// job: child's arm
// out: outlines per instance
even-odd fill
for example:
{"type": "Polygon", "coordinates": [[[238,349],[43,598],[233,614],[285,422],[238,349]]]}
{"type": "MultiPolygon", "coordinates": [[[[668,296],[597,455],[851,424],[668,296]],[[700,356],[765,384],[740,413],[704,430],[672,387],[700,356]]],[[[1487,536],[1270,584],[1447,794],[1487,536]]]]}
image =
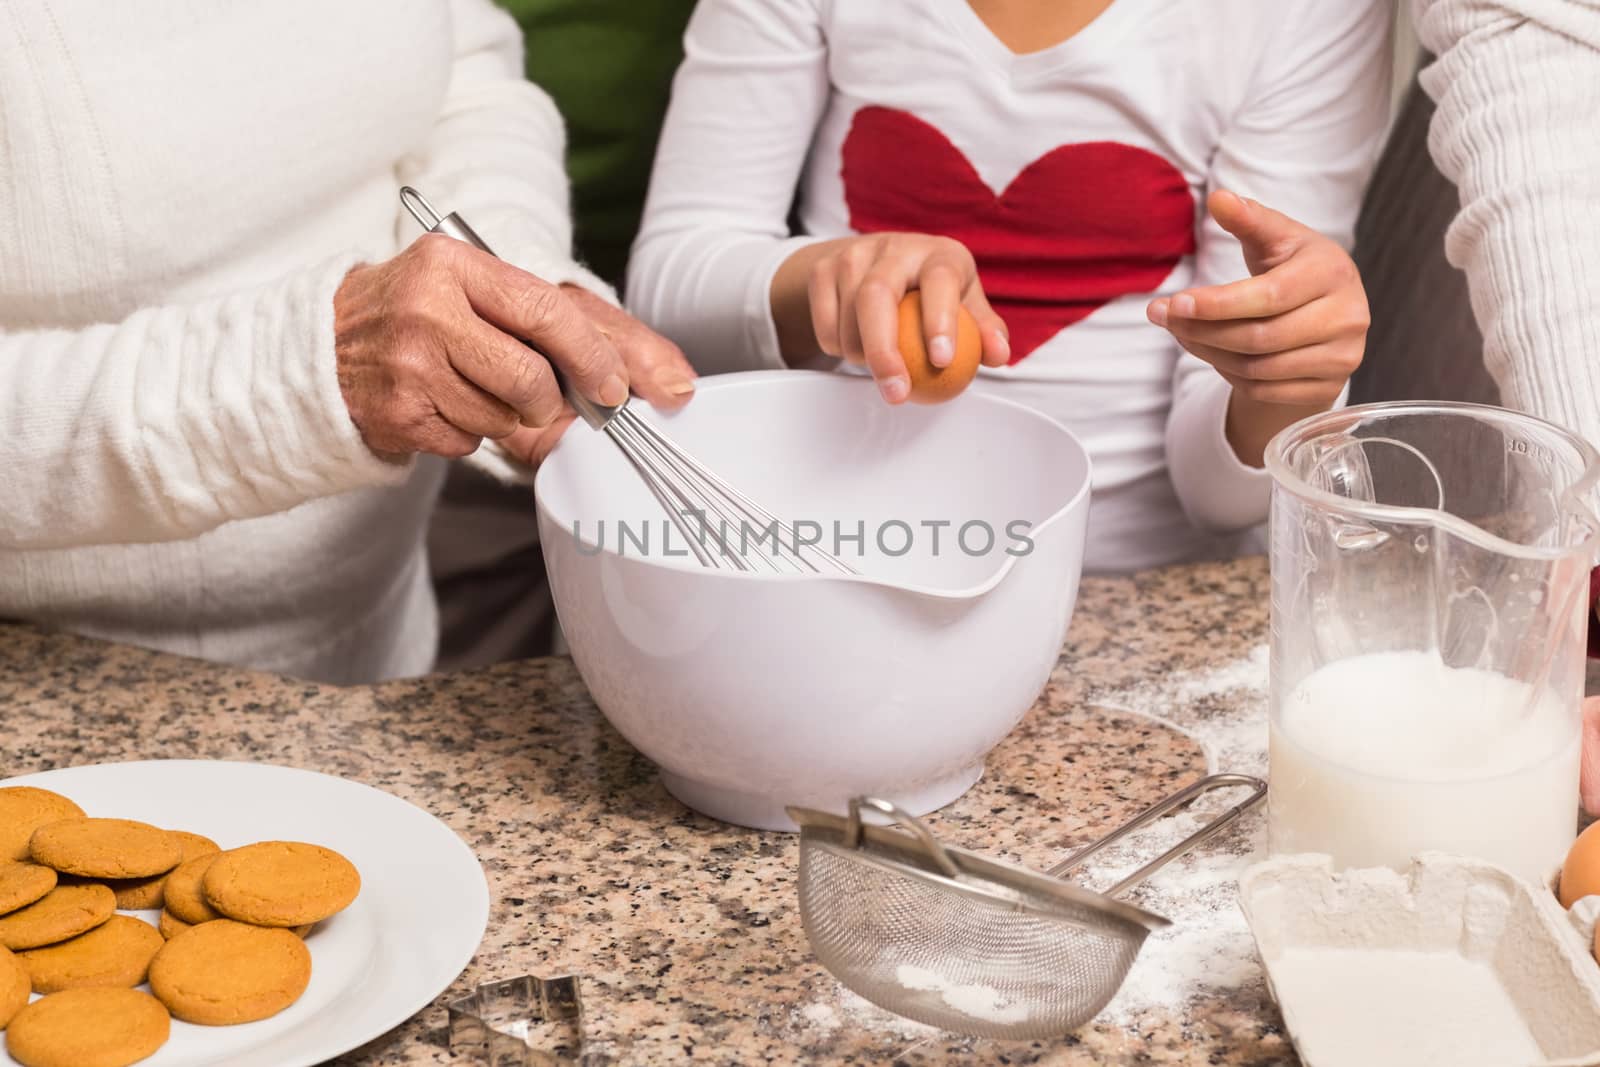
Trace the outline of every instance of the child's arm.
{"type": "MultiPolygon", "coordinates": [[[[1266,342],[1232,348],[1182,336],[1174,326],[1197,334],[1201,328],[1172,312],[1172,303],[1254,277],[1241,242],[1222,225],[1225,219],[1238,230],[1263,208],[1228,203],[1202,223],[1193,287],[1151,308],[1152,319],[1167,314],[1168,326],[1188,350],[1175,367],[1173,404],[1167,427],[1167,457],[1175,490],[1194,523],[1211,530],[1240,529],[1265,520],[1271,483],[1259,466],[1260,450],[1271,433],[1316,407],[1330,407],[1340,393],[1325,386],[1237,389],[1202,357],[1210,355],[1241,383],[1252,380],[1235,372],[1247,367],[1286,367],[1306,382],[1349,373],[1352,332],[1364,329],[1349,279],[1327,245],[1304,238],[1304,249],[1277,266],[1280,272],[1301,257],[1319,279],[1305,292],[1275,292],[1277,280],[1252,279],[1272,299],[1227,323],[1234,344],[1254,330],[1294,347],[1267,352],[1239,351],[1242,347],[1274,348],[1266,342]],[[1270,364],[1284,351],[1297,353],[1295,360],[1270,364]]],[[[1364,189],[1389,116],[1392,0],[1293,0],[1274,12],[1275,36],[1267,39],[1238,107],[1220,136],[1207,184],[1214,190],[1226,189],[1269,206],[1341,249],[1348,249],[1364,189]]]]}
{"type": "Polygon", "coordinates": [[[1303,417],[1329,409],[1341,400],[1350,377],[1361,363],[1370,319],[1366,296],[1354,261],[1335,241],[1268,207],[1218,190],[1207,201],[1213,219],[1240,241],[1251,277],[1228,284],[1190,290],[1151,302],[1148,311],[1151,321],[1168,329],[1190,353],[1210,364],[1232,388],[1223,433],[1236,457],[1251,467],[1262,467],[1266,445],[1275,434],[1303,417]]]}
{"type": "Polygon", "coordinates": [[[772,277],[789,256],[817,239],[789,236],[788,215],[809,144],[828,98],[827,51],[816,0],[700,0],[685,35],[685,59],[675,78],[672,99],[660,139],[641,228],[631,255],[626,291],[629,309],[680,345],[702,373],[782,367],[784,363],[769,307],[772,277]]]}
{"type": "Polygon", "coordinates": [[[788,214],[807,150],[828,97],[827,50],[816,0],[701,0],[686,34],[686,59],[676,78],[640,233],[633,250],[627,289],[629,307],[680,345],[703,373],[807,364],[819,354],[870,367],[889,403],[904,402],[910,387],[898,345],[898,302],[908,288],[922,288],[929,357],[937,366],[949,362],[958,308],[964,304],[978,321],[987,364],[1004,366],[1009,355],[1003,324],[985,300],[970,253],[953,239],[917,234],[876,234],[830,240],[789,236],[788,214]]]}

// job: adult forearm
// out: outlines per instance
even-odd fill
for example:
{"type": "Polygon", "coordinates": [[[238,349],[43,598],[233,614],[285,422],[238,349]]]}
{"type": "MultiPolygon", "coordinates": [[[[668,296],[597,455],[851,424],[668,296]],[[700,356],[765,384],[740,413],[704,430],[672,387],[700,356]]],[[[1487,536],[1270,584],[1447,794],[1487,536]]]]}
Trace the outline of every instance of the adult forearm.
{"type": "Polygon", "coordinates": [[[1451,262],[1466,271],[1473,305],[1485,341],[1484,362],[1508,405],[1542,415],[1600,442],[1600,147],[1600,128],[1593,117],[1596,88],[1600,83],[1600,5],[1582,0],[1519,0],[1500,4],[1473,0],[1415,0],[1419,38],[1438,58],[1420,76],[1423,86],[1437,104],[1429,144],[1439,169],[1459,187],[1462,208],[1448,234],[1446,249],[1451,262]]]}
{"type": "Polygon", "coordinates": [[[0,508],[0,548],[39,548],[174,540],[196,536],[225,522],[282,511],[312,498],[404,478],[406,467],[382,462],[364,443],[341,398],[334,349],[333,295],[355,257],[351,253],[270,284],[197,304],[144,309],[117,323],[79,329],[0,333],[0,460],[5,507],[0,508]]]}

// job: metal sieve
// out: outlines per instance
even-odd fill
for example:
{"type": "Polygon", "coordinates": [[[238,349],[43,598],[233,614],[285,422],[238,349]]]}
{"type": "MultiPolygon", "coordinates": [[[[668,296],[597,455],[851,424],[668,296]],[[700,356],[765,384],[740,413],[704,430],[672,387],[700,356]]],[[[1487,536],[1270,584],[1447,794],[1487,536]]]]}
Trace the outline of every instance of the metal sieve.
{"type": "Polygon", "coordinates": [[[1171,921],[1117,898],[1175,858],[1227,827],[1266,796],[1266,782],[1240,774],[1211,775],[1168,797],[1044,873],[942,845],[922,822],[889,802],[864,796],[851,801],[848,817],[793,807],[788,813],[801,828],[799,890],[802,923],[819,962],[845,986],[875,1004],[904,1017],[969,1036],[1008,1039],[1042,1039],[1072,1031],[1099,1013],[1119,989],[1147,935],[1171,921]],[[1252,794],[1104,892],[1078,887],[1059,878],[1127,835],[1216,789],[1249,787],[1252,794]],[[863,808],[885,815],[901,828],[863,823],[863,808]]]}

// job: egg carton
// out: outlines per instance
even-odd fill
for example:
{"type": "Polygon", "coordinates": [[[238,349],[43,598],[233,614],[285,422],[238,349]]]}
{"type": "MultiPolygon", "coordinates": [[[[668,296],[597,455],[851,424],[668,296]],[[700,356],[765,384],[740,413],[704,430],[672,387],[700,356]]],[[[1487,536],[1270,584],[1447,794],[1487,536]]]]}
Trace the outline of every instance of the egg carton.
{"type": "Polygon", "coordinates": [[[1550,894],[1482,861],[1424,853],[1403,873],[1384,868],[1334,872],[1327,856],[1281,856],[1253,866],[1240,878],[1240,900],[1290,1037],[1306,1067],[1422,1067],[1600,1067],[1600,970],[1590,953],[1597,898],[1589,898],[1569,917],[1550,894]]]}

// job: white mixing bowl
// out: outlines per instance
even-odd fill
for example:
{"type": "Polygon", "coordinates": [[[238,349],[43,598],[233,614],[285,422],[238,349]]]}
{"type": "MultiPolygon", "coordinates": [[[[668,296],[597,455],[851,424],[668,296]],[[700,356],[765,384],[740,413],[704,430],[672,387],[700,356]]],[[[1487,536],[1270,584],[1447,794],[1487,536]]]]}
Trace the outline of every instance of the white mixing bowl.
{"type": "Polygon", "coordinates": [[[601,711],[628,741],[660,766],[665,786],[684,804],[721,820],[766,829],[792,829],[785,804],[841,811],[851,795],[884,796],[920,815],[954,800],[979,779],[984,758],[1035,702],[1058,658],[1078,590],[1089,502],[1090,460],[1072,435],[1044,415],[1003,400],[970,393],[945,406],[888,408],[869,382],[842,375],[755,371],[706,379],[684,411],[666,416],[633,402],[683,449],[784,520],[818,522],[825,543],[862,576],[762,576],[702,569],[674,532],[663,545],[669,520],[613,442],[580,424],[568,432],[538,475],[536,493],[542,543],[560,623],[578,668],[601,711]],[[864,543],[834,543],[834,526],[864,543]]]}

